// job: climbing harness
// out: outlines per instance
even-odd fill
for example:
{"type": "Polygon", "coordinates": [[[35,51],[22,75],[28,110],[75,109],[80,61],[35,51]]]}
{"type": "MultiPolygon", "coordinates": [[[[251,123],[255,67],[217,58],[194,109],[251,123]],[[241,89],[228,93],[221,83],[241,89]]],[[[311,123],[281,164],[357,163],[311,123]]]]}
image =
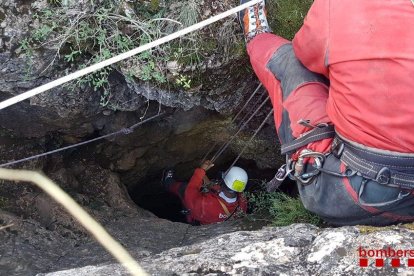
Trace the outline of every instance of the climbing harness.
{"type": "Polygon", "coordinates": [[[226,206],[221,200],[221,199],[217,197],[217,200],[221,206],[224,212],[226,213],[227,217],[228,218],[229,218],[231,214],[226,206]]]}
{"type": "Polygon", "coordinates": [[[326,156],[319,152],[312,151],[308,149],[303,149],[299,155],[296,161],[289,157],[289,155],[286,155],[286,164],[282,165],[278,170],[274,178],[267,183],[266,186],[267,191],[272,192],[276,190],[280,186],[284,180],[288,177],[293,180],[299,181],[302,185],[306,185],[310,184],[321,171],[323,165],[326,158],[326,156]],[[313,170],[305,172],[305,164],[310,164],[310,162],[305,162],[306,159],[314,159],[312,164],[313,170]]]}
{"type": "Polygon", "coordinates": [[[305,146],[312,142],[313,142],[329,138],[333,138],[335,135],[334,125],[328,125],[324,124],[319,126],[315,126],[312,130],[307,132],[293,141],[289,143],[287,143],[281,146],[281,153],[282,155],[287,154],[291,154],[293,153],[300,148],[305,146]]]}
{"type": "Polygon", "coordinates": [[[240,206],[239,202],[238,204],[234,210],[225,220],[226,221],[228,221],[232,216],[233,218],[233,216],[238,210],[240,206]]]}
{"type": "Polygon", "coordinates": [[[386,206],[397,202],[410,195],[414,187],[414,154],[402,154],[379,151],[362,146],[347,140],[334,132],[333,127],[329,126],[324,126],[321,128],[316,128],[289,144],[282,146],[282,153],[286,154],[287,162],[278,171],[275,176],[267,185],[268,190],[274,190],[279,187],[283,180],[288,176],[304,185],[309,184],[320,172],[339,177],[350,177],[356,175],[361,176],[363,180],[358,192],[360,204],[365,206],[378,207],[386,206]],[[301,151],[297,160],[292,160],[289,156],[301,147],[305,146],[311,142],[332,137],[333,134],[335,138],[332,145],[332,150],[331,154],[346,164],[346,169],[343,173],[330,170],[323,167],[326,155],[306,149],[301,151]],[[367,184],[370,180],[374,181],[381,185],[403,189],[395,199],[390,201],[377,203],[368,203],[362,198],[367,184]],[[312,157],[314,161],[312,165],[314,169],[310,171],[304,169],[305,159],[312,157]]]}
{"type": "Polygon", "coordinates": [[[294,173],[293,178],[298,181],[305,185],[309,184],[314,178],[316,176],[319,174],[323,164],[325,160],[325,155],[319,152],[312,151],[308,149],[303,149],[299,155],[298,159],[294,164],[294,173]],[[307,158],[313,158],[314,163],[312,165],[314,169],[313,170],[309,172],[305,172],[304,169],[305,159],[309,159],[307,158]]]}
{"type": "MultiPolygon", "coordinates": [[[[262,86],[261,82],[256,88],[252,94],[241,109],[239,111],[233,118],[230,122],[229,125],[230,125],[236,121],[236,120],[242,113],[246,108],[262,86]]],[[[204,156],[201,162],[202,163],[203,163],[214,149],[219,143],[217,140],[210,148],[204,156]]],[[[244,120],[245,119],[241,120],[244,121],[244,120]]]]}
{"type": "Polygon", "coordinates": [[[25,158],[18,160],[8,162],[0,165],[0,168],[17,164],[42,157],[59,152],[69,149],[78,147],[87,144],[112,137],[115,136],[121,135],[126,135],[131,133],[139,126],[143,124],[161,116],[165,114],[165,112],[161,113],[159,113],[151,117],[141,121],[127,128],[124,128],[120,130],[95,138],[82,142],[50,151],[25,158]]]}
{"type": "Polygon", "coordinates": [[[321,171],[326,171],[322,167],[326,158],[325,154],[307,149],[303,149],[299,154],[297,160],[293,160],[290,156],[299,149],[307,145],[312,142],[335,137],[335,131],[333,125],[322,124],[317,126],[313,125],[307,120],[300,120],[299,123],[312,128],[312,130],[307,132],[293,141],[285,144],[281,146],[281,154],[286,156],[286,163],[279,168],[273,179],[266,184],[266,189],[270,192],[275,191],[288,176],[291,179],[299,182],[303,185],[309,185],[321,171]],[[312,171],[305,171],[305,164],[309,164],[311,162],[304,162],[308,159],[313,159],[314,162],[312,163],[313,169],[312,171]]]}
{"type": "Polygon", "coordinates": [[[348,169],[356,172],[361,176],[367,179],[375,181],[382,185],[404,189],[413,190],[414,188],[414,154],[394,154],[386,152],[378,151],[363,147],[349,141],[337,134],[333,143],[333,154],[344,163],[347,165],[348,169]]]}

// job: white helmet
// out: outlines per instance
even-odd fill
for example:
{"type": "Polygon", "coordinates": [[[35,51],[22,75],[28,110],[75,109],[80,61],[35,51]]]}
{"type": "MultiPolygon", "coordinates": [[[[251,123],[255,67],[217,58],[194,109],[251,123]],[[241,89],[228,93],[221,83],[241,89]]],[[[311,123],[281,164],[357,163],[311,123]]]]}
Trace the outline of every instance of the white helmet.
{"type": "Polygon", "coordinates": [[[234,166],[224,175],[223,173],[223,178],[224,182],[229,189],[234,191],[237,192],[243,192],[246,186],[248,180],[248,176],[245,170],[239,167],[234,166]]]}

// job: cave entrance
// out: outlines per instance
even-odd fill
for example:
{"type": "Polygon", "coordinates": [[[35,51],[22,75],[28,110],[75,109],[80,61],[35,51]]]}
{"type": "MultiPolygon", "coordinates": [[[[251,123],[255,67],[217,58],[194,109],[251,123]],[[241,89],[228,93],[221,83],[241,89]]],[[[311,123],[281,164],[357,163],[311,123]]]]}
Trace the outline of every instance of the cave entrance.
{"type": "MultiPolygon", "coordinates": [[[[160,218],[176,222],[186,222],[183,212],[183,207],[179,198],[165,190],[161,183],[162,174],[163,170],[154,170],[146,175],[138,184],[135,189],[129,191],[131,198],[138,206],[151,212],[160,218]]],[[[259,169],[253,160],[240,159],[236,165],[243,168],[248,172],[249,180],[245,191],[251,191],[260,189],[261,180],[270,180],[275,174],[275,169],[259,169]]],[[[173,168],[175,172],[175,179],[178,181],[188,181],[192,175],[199,162],[191,162],[178,164],[173,168]]],[[[220,162],[216,162],[215,166],[206,173],[210,179],[219,179],[222,172],[228,168],[236,157],[232,155],[228,155],[220,162]]]]}

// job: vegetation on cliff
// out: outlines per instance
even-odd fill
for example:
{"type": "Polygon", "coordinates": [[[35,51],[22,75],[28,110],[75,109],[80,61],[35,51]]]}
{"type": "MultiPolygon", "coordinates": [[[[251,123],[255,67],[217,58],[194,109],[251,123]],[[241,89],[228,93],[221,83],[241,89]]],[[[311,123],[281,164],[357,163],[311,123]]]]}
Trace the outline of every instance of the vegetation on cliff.
{"type": "MultiPolygon", "coordinates": [[[[91,65],[154,40],[185,27],[192,25],[213,15],[226,10],[234,4],[230,1],[207,0],[203,1],[189,0],[182,1],[158,0],[132,2],[123,0],[79,1],[65,0],[49,0],[37,6],[33,17],[34,21],[29,33],[20,43],[19,52],[26,55],[29,71],[34,64],[32,60],[34,51],[53,50],[54,54],[49,66],[53,66],[58,62],[65,64],[66,70],[63,74],[91,65]]],[[[121,73],[127,81],[149,82],[154,85],[171,90],[184,90],[192,93],[197,92],[210,81],[205,75],[207,69],[218,68],[232,60],[245,59],[244,41],[235,16],[196,32],[161,46],[137,55],[112,67],[108,67],[80,79],[70,84],[69,88],[87,85],[102,93],[100,103],[103,107],[108,105],[113,92],[109,84],[111,72],[115,70],[121,73]]],[[[272,0],[268,2],[269,18],[275,32],[290,40],[300,26],[312,0],[300,1],[272,0]]]]}

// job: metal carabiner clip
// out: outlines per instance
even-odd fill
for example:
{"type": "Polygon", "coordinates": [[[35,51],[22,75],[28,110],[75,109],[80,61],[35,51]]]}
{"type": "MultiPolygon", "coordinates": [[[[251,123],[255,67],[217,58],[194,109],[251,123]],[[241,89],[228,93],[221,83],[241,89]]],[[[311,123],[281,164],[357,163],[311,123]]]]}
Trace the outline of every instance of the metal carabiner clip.
{"type": "Polygon", "coordinates": [[[304,151],[306,150],[302,151],[300,155],[299,154],[299,158],[309,158],[313,157],[316,161],[317,158],[320,158],[322,163],[324,162],[326,158],[324,154],[322,153],[308,150],[304,151]]]}
{"type": "Polygon", "coordinates": [[[287,163],[281,166],[278,170],[274,178],[266,184],[266,190],[269,192],[274,192],[282,183],[286,178],[287,176],[291,177],[291,173],[293,170],[292,164],[292,160],[288,159],[287,158],[287,163]]]}
{"type": "Polygon", "coordinates": [[[294,163],[290,160],[288,160],[288,162],[280,167],[277,172],[275,176],[275,179],[282,181],[294,171],[294,166],[292,166],[292,163],[294,163]]]}
{"type": "Polygon", "coordinates": [[[315,169],[310,172],[304,173],[301,175],[296,177],[301,183],[305,185],[310,183],[314,178],[316,176],[320,173],[320,169],[322,165],[322,163],[319,158],[315,158],[315,163],[313,166],[315,169]]]}

